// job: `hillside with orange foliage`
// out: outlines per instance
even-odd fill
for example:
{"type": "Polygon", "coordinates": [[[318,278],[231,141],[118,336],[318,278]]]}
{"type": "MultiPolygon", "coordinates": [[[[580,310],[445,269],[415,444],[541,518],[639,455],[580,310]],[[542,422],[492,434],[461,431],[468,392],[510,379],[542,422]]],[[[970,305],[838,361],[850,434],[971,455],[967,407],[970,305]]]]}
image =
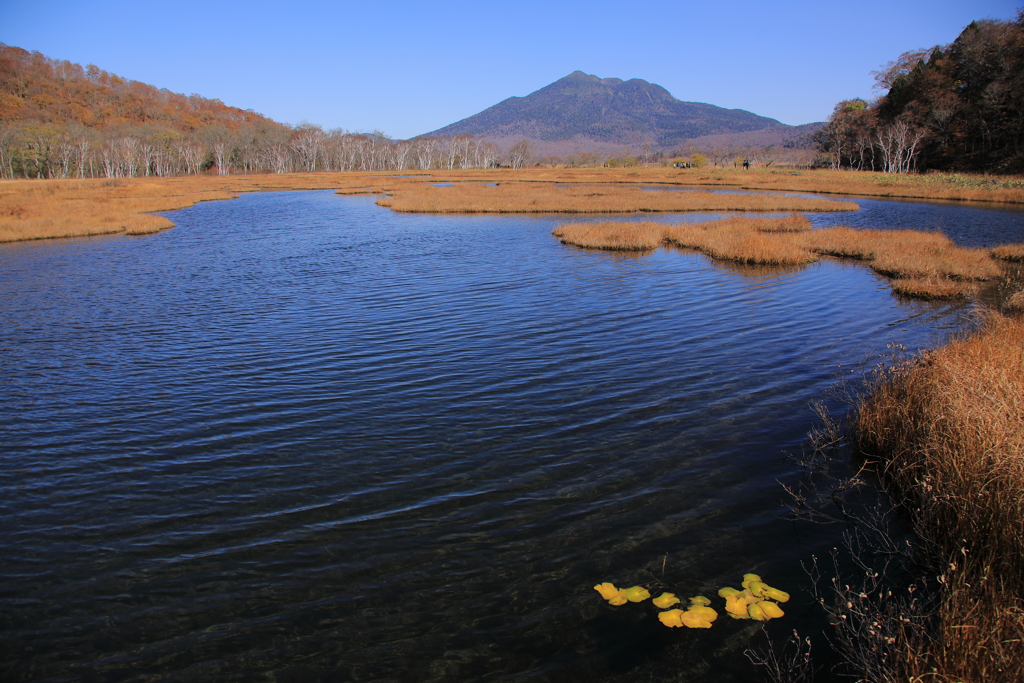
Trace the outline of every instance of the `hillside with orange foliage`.
{"type": "Polygon", "coordinates": [[[281,126],[275,122],[253,111],[228,106],[219,100],[175,93],[136,81],[127,80],[91,65],[85,67],[0,43],[0,121],[45,124],[77,123],[89,128],[110,128],[146,124],[162,126],[180,133],[193,133],[212,126],[221,126],[233,132],[246,125],[281,126]]]}

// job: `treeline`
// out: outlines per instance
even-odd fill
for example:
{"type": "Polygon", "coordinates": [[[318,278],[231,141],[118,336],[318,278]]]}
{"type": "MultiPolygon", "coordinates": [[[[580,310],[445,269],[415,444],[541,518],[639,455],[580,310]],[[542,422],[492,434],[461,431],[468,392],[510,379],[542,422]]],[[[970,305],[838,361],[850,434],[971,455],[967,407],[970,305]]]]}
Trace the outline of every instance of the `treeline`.
{"type": "Polygon", "coordinates": [[[0,178],[122,177],[192,175],[203,173],[274,173],[323,171],[482,168],[498,165],[500,151],[494,144],[478,142],[470,136],[420,138],[408,141],[395,141],[382,134],[327,130],[312,124],[285,126],[254,112],[224,105],[220,100],[172,93],[140,82],[126,80],[90,65],[85,67],[0,43],[0,178]]]}
{"type": "Polygon", "coordinates": [[[849,168],[901,173],[930,170],[1017,173],[1024,171],[1024,11],[1019,11],[1015,21],[976,21],[967,26],[953,43],[906,53],[874,75],[884,95],[871,104],[858,98],[837,104],[827,126],[816,134],[816,143],[832,168],[849,168]]]}

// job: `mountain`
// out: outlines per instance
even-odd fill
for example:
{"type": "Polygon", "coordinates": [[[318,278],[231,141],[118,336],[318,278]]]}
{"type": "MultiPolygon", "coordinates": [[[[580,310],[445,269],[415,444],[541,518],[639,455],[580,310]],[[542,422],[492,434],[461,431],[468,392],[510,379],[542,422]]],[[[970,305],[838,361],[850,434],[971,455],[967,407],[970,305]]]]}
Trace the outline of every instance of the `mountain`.
{"type": "Polygon", "coordinates": [[[477,114],[427,134],[432,136],[467,134],[494,140],[528,139],[548,149],[557,143],[599,147],[651,145],[656,148],[668,149],[709,136],[735,136],[771,139],[775,145],[784,142],[791,131],[793,138],[805,132],[806,127],[795,127],[739,109],[726,109],[709,104],[679,101],[662,87],[640,79],[602,78],[577,71],[524,97],[511,97],[477,114]]]}

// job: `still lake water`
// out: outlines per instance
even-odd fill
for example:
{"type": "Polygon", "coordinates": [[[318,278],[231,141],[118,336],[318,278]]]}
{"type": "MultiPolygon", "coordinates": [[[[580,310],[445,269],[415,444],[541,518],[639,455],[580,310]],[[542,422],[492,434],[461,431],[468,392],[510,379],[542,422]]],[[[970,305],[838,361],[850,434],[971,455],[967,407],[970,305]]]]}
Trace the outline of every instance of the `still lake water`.
{"type": "MultiPolygon", "coordinates": [[[[935,344],[965,322],[968,307],[896,300],[884,280],[861,266],[825,262],[792,271],[719,266],[696,254],[662,250],[640,256],[592,252],[560,245],[550,234],[557,217],[402,215],[375,206],[373,198],[306,192],[254,194],[171,213],[178,228],[146,238],[115,237],[0,246],[0,627],[2,680],[537,681],[747,681],[758,674],[741,652],[764,637],[753,623],[720,619],[710,631],[662,628],[649,602],[611,608],[591,587],[606,580],[622,586],[659,581],[684,596],[713,593],[751,570],[793,595],[785,617],[766,625],[773,638],[823,628],[800,563],[836,545],[841,529],[786,522],[784,485],[801,477],[792,460],[814,419],[809,408],[840,375],[872,365],[892,341],[916,348],[935,344]]],[[[900,208],[901,221],[918,206],[928,222],[934,205],[878,202],[900,208]]],[[[1018,211],[995,241],[1020,240],[1018,211]]]]}

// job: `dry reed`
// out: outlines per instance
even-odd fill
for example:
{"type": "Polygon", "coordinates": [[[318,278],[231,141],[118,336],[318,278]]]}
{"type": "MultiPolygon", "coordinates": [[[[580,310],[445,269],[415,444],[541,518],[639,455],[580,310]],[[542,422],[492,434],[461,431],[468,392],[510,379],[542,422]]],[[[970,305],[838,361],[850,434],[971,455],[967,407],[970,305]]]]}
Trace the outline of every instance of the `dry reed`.
{"type": "Polygon", "coordinates": [[[914,360],[897,364],[876,383],[854,415],[858,449],[874,462],[888,489],[911,514],[926,553],[921,559],[936,578],[937,604],[925,641],[914,644],[912,657],[894,660],[894,679],[1003,682],[1018,681],[1024,650],[1024,319],[1005,317],[992,313],[978,333],[957,339],[914,360]]]}
{"type": "Polygon", "coordinates": [[[991,253],[994,258],[1010,261],[1024,261],[1024,244],[1012,244],[1008,245],[1002,245],[993,249],[991,253]]]}
{"type": "MultiPolygon", "coordinates": [[[[705,200],[708,193],[643,191],[640,186],[713,186],[755,190],[793,191],[856,195],[1024,203],[1024,181],[966,176],[891,176],[866,172],[803,170],[671,169],[672,168],[584,169],[543,168],[452,171],[303,173],[242,176],[199,176],[163,178],[56,180],[0,180],[0,242],[126,232],[140,234],[172,227],[168,220],[146,214],[185,208],[205,199],[224,198],[241,192],[258,191],[332,189],[344,194],[395,194],[381,202],[400,201],[399,196],[436,196],[434,183],[496,183],[521,186],[524,207],[511,207],[511,211],[579,211],[580,202],[605,203],[598,211],[679,211],[704,210],[783,211],[824,210],[802,202],[825,201],[791,197],[781,201],[778,195],[714,195],[705,200]],[[577,202],[560,208],[557,197],[577,202]],[[553,187],[557,184],[578,186],[569,191],[553,187]],[[535,194],[522,188],[536,186],[535,194]]],[[[1000,258],[1021,258],[1013,252],[1000,248],[1000,258]]],[[[458,199],[459,191],[447,195],[458,199]]]]}
{"type": "MultiPolygon", "coordinates": [[[[666,241],[677,246],[699,250],[714,258],[751,264],[776,265],[793,265],[809,263],[817,260],[817,256],[805,248],[793,242],[788,236],[774,229],[767,219],[753,219],[738,217],[717,221],[694,224],[678,224],[666,231],[666,241]]],[[[775,225],[782,224],[790,219],[775,219],[775,225]]]]}
{"type": "Polygon", "coordinates": [[[645,251],[655,249],[664,243],[666,225],[648,222],[640,223],[617,222],[619,223],[571,224],[559,226],[553,233],[562,243],[587,248],[617,251],[645,251]]]}
{"type": "Polygon", "coordinates": [[[942,300],[963,299],[974,293],[975,287],[969,283],[941,278],[924,277],[926,278],[892,278],[890,285],[893,291],[900,295],[912,298],[926,300],[942,300]]]}
{"type": "Polygon", "coordinates": [[[420,182],[395,186],[378,204],[399,212],[426,213],[595,213],[725,211],[766,212],[799,211],[827,212],[857,210],[857,205],[851,202],[773,194],[743,194],[690,191],[649,190],[636,185],[566,186],[555,183],[533,183],[503,182],[499,184],[467,183],[438,187],[433,184],[420,182]]]}
{"type": "Polygon", "coordinates": [[[892,289],[900,295],[924,299],[961,299],[975,292],[975,283],[1004,276],[1004,268],[984,250],[958,247],[938,232],[862,230],[841,227],[810,231],[807,219],[798,215],[783,218],[738,217],[704,223],[665,225],[650,223],[623,223],[573,224],[559,226],[553,233],[564,243],[590,248],[648,250],[663,244],[698,250],[715,259],[753,264],[776,265],[798,265],[812,262],[824,255],[861,260],[878,272],[892,279],[892,289]]]}

